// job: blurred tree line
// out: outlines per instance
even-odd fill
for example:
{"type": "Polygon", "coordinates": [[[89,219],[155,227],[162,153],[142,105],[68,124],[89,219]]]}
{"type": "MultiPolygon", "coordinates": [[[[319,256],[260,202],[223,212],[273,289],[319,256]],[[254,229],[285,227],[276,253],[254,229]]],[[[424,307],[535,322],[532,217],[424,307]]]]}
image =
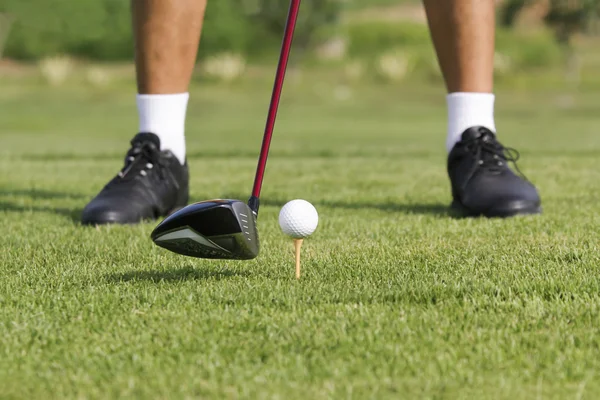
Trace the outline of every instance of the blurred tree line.
{"type": "Polygon", "coordinates": [[[550,28],[554,31],[557,41],[562,44],[566,45],[570,45],[573,37],[577,34],[597,34],[597,24],[600,7],[600,0],[505,0],[500,13],[500,21],[503,26],[508,27],[513,27],[518,19],[519,15],[527,8],[538,3],[542,3],[543,9],[542,21],[550,28]]]}
{"type": "MultiPolygon", "coordinates": [[[[31,60],[59,54],[66,54],[96,60],[130,60],[133,54],[130,9],[129,0],[0,0],[0,55],[2,55],[2,35],[5,39],[4,56],[18,59],[31,60]]],[[[274,0],[214,0],[208,2],[203,38],[199,57],[224,51],[238,52],[250,57],[258,56],[279,46],[289,6],[288,1],[274,0]]],[[[297,27],[296,46],[307,47],[311,45],[319,29],[335,22],[343,4],[341,0],[304,0],[297,27]]]]}
{"type": "Polygon", "coordinates": [[[600,7],[600,0],[505,0],[500,12],[500,24],[505,27],[513,27],[521,14],[529,7],[536,5],[541,5],[542,14],[541,19],[546,26],[553,32],[555,39],[562,49],[566,62],[566,73],[569,80],[578,81],[580,73],[580,61],[574,45],[574,38],[578,35],[597,35],[599,31],[598,26],[600,7]]]}
{"type": "MultiPolygon", "coordinates": [[[[60,54],[65,54],[95,60],[131,60],[133,49],[129,0],[0,0],[0,56],[26,60],[33,60],[60,54]]],[[[239,53],[250,59],[278,49],[289,5],[287,0],[209,0],[199,58],[225,51],[239,53]]],[[[500,25],[508,28],[513,27],[521,14],[530,7],[541,5],[543,12],[542,20],[554,33],[556,40],[569,53],[572,48],[572,39],[575,35],[596,33],[600,0],[500,0],[498,16],[500,25]]],[[[329,32],[328,27],[336,23],[345,6],[351,6],[356,10],[359,3],[367,7],[371,0],[303,0],[297,30],[295,44],[299,50],[310,48],[322,32],[329,32]]]]}

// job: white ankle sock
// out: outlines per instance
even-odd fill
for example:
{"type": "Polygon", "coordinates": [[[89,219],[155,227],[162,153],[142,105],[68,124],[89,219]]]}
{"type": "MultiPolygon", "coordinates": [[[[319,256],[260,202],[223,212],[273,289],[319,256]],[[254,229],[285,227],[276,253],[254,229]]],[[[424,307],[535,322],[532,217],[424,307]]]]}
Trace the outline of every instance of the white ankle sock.
{"type": "Polygon", "coordinates": [[[469,128],[475,126],[483,126],[495,133],[496,131],[494,116],[494,111],[495,95],[491,93],[477,93],[455,92],[447,95],[448,119],[448,133],[446,143],[447,152],[450,152],[456,143],[461,140],[462,133],[469,128]]]}
{"type": "Polygon", "coordinates": [[[181,93],[179,94],[163,94],[157,95],[137,94],[137,103],[139,115],[139,132],[148,132],[156,134],[160,138],[161,144],[161,150],[170,150],[178,159],[184,165],[186,157],[185,134],[185,122],[189,93],[181,93]]]}

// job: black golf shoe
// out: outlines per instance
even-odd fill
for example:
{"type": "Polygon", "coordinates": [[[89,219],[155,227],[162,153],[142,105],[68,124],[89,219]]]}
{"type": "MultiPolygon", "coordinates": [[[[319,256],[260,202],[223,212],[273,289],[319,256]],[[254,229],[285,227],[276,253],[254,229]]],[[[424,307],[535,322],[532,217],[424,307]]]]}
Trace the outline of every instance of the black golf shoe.
{"type": "Polygon", "coordinates": [[[187,163],[183,166],[171,151],[160,151],[160,139],[153,133],[139,133],[131,140],[131,147],[126,156],[124,167],[100,192],[84,209],[82,215],[82,223],[87,225],[112,224],[131,224],[140,222],[144,220],[153,220],[171,213],[187,205],[189,189],[188,184],[189,177],[187,163]]]}
{"type": "Polygon", "coordinates": [[[485,127],[472,127],[464,132],[461,139],[450,152],[447,166],[452,188],[453,201],[451,206],[454,211],[464,216],[509,217],[517,215],[541,213],[541,201],[536,188],[525,178],[516,165],[519,155],[516,150],[505,147],[497,141],[495,134],[485,127]],[[515,174],[508,166],[507,162],[513,162],[519,175],[515,174]]]}

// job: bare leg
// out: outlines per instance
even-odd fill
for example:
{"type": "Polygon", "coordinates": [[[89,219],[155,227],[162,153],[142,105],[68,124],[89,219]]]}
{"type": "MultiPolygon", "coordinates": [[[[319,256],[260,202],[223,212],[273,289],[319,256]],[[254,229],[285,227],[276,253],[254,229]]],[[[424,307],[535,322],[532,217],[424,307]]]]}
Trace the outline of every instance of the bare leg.
{"type": "Polygon", "coordinates": [[[476,92],[491,93],[493,89],[493,67],[495,36],[495,2],[491,0],[424,0],[431,33],[438,57],[439,62],[445,79],[448,92],[476,92]]]}
{"type": "Polygon", "coordinates": [[[170,94],[187,92],[197,54],[203,19],[207,1],[203,0],[132,0],[133,27],[136,46],[135,56],[138,86],[139,94],[170,94]]]}
{"type": "Polygon", "coordinates": [[[443,75],[446,83],[448,110],[448,128],[446,144],[447,151],[450,152],[454,146],[461,138],[464,131],[475,126],[482,126],[495,133],[494,109],[495,97],[493,93],[493,70],[495,35],[495,2],[491,0],[424,0],[431,34],[443,75]]]}
{"type": "Polygon", "coordinates": [[[196,60],[207,0],[131,0],[132,18],[136,48],[135,55],[138,89],[137,102],[139,114],[139,132],[151,132],[159,138],[162,150],[170,150],[184,164],[186,157],[185,128],[186,113],[189,96],[188,89],[196,60]]]}
{"type": "Polygon", "coordinates": [[[186,155],[185,124],[190,82],[196,59],[206,4],[206,0],[131,0],[133,30],[136,44],[135,55],[138,89],[136,98],[139,115],[139,132],[131,141],[131,147],[127,154],[125,165],[118,174],[85,208],[82,214],[83,224],[133,223],[166,215],[186,205],[189,197],[189,179],[186,155]]]}

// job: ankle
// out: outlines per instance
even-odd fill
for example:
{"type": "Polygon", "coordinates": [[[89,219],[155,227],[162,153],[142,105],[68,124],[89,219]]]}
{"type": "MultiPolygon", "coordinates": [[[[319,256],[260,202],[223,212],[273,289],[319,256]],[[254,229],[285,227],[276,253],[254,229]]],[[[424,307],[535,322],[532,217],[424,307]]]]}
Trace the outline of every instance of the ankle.
{"type": "Polygon", "coordinates": [[[139,115],[139,132],[148,132],[156,134],[159,138],[161,143],[161,150],[170,150],[178,159],[182,165],[185,163],[186,156],[185,135],[185,123],[187,108],[189,97],[189,93],[181,93],[177,94],[163,94],[157,95],[137,94],[137,103],[139,115]]]}
{"type": "Polygon", "coordinates": [[[495,95],[491,93],[455,92],[447,95],[448,119],[448,128],[446,144],[447,151],[450,152],[456,143],[460,141],[462,133],[473,126],[481,126],[486,128],[495,133],[496,129],[494,117],[494,111],[495,95]]]}

